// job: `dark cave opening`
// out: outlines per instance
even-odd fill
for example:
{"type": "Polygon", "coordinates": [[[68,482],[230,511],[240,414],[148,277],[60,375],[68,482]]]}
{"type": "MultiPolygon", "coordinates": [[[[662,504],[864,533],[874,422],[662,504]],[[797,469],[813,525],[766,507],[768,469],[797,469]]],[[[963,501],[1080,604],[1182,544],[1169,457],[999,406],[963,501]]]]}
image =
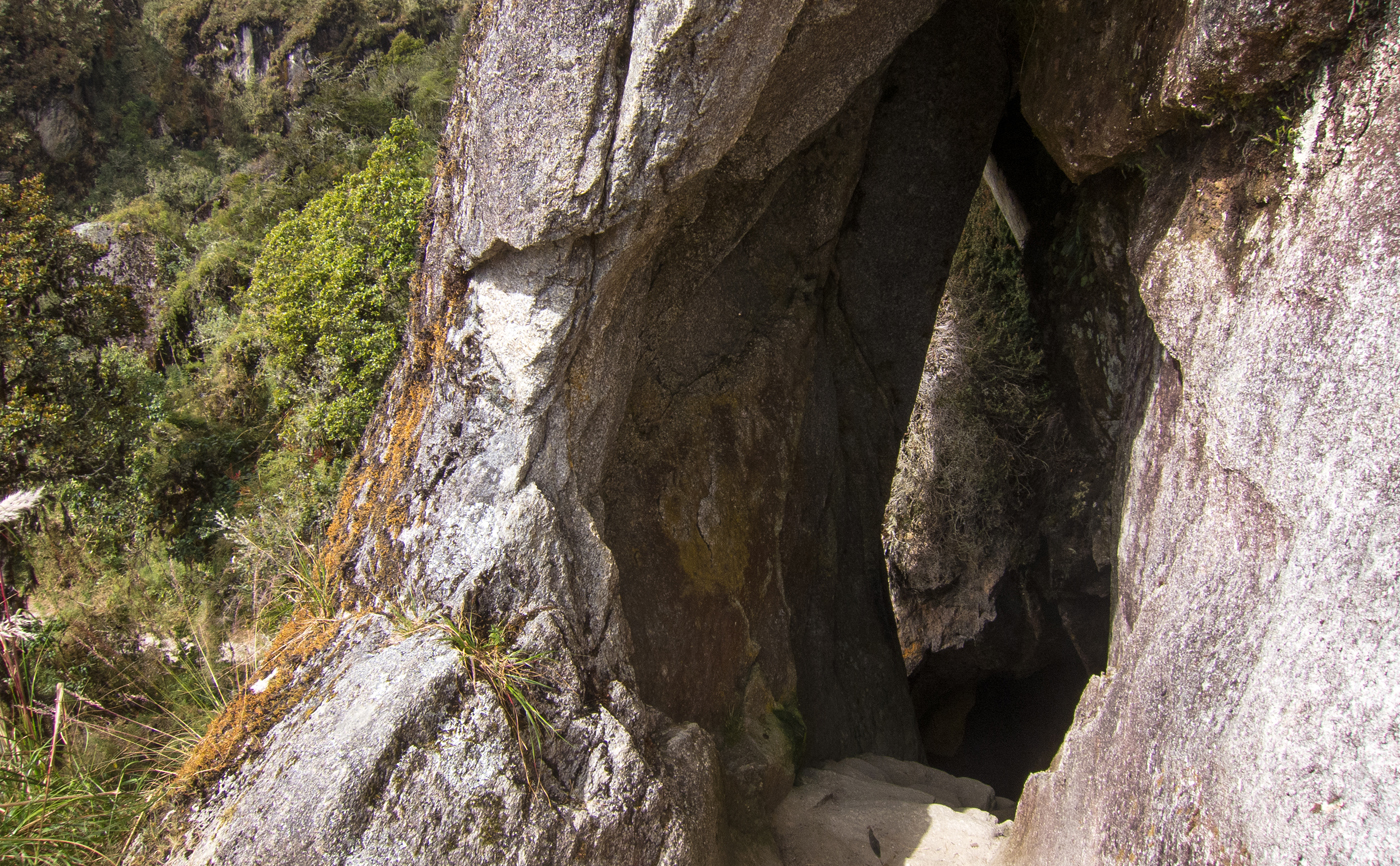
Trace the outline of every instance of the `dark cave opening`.
{"type": "Polygon", "coordinates": [[[1072,722],[1076,706],[1091,675],[1103,672],[1107,660],[1109,615],[1108,598],[1082,597],[1056,602],[1046,599],[1033,572],[1008,573],[997,599],[997,617],[973,640],[961,647],[930,655],[910,679],[928,764],[956,775],[970,777],[991,785],[999,795],[1018,800],[1027,776],[1049,768],[1072,722]]]}
{"type": "Polygon", "coordinates": [[[1060,658],[1027,677],[992,676],[974,685],[974,700],[964,722],[964,737],[955,752],[947,756],[928,756],[931,765],[956,775],[972,777],[991,785],[999,795],[1018,800],[1028,775],[1049,768],[1073,720],[1075,709],[1090,675],[1076,658],[1060,658]]]}
{"type": "MultiPolygon", "coordinates": [[[[1018,97],[1012,97],[999,124],[992,150],[999,166],[1032,226],[1021,261],[1052,401],[1052,422],[1026,452],[1045,468],[1032,478],[1033,493],[1016,501],[1006,527],[1014,553],[990,594],[996,613],[970,641],[926,655],[910,675],[910,686],[927,762],[937,768],[988,783],[1002,796],[1018,800],[1028,775],[1049,768],[1072,723],[1077,705],[1089,678],[1106,666],[1110,636],[1109,566],[1090,552],[1104,524],[1103,515],[1065,517],[1065,491],[1078,488],[1097,504],[1110,501],[1115,443],[1094,432],[1094,406],[1084,397],[1083,350],[1066,337],[1067,323],[1081,322],[1085,306],[1107,303],[1090,291],[1076,290],[1083,274],[1074,273],[1069,287],[1063,257],[1067,239],[1083,230],[1076,206],[1080,191],[1062,174],[1022,116],[1018,97]]],[[[957,591],[945,588],[944,595],[955,603],[957,591]]]]}

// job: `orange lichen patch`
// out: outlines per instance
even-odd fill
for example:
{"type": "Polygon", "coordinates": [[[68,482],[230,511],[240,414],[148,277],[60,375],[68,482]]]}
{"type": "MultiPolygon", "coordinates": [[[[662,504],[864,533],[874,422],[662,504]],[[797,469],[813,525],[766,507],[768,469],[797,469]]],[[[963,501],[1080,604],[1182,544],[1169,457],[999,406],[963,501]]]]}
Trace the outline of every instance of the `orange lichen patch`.
{"type": "Polygon", "coordinates": [[[1216,239],[1224,232],[1230,219],[1231,214],[1238,210],[1240,194],[1244,184],[1243,174],[1237,176],[1201,180],[1196,186],[1192,209],[1188,215],[1187,225],[1189,238],[1194,241],[1216,239]]]}
{"type": "Polygon", "coordinates": [[[244,689],[210,725],[204,737],[177,774],[171,790],[176,796],[193,794],[206,789],[232,768],[261,751],[262,737],[318,684],[319,665],[313,671],[299,670],[328,645],[339,632],[341,625],[353,621],[316,618],[304,609],[297,612],[278,634],[259,674],[259,690],[244,689]]]}
{"type": "MultiPolygon", "coordinates": [[[[324,564],[334,573],[343,574],[355,552],[367,541],[378,535],[396,536],[409,520],[407,505],[401,497],[421,442],[421,426],[432,395],[431,383],[426,369],[429,365],[416,358],[402,367],[387,407],[389,418],[388,443],[377,453],[364,453],[346,474],[328,536],[324,564]],[[366,491],[364,501],[356,505],[362,490],[366,491]]],[[[430,333],[435,342],[446,342],[440,326],[430,333]]]]}
{"type": "MultiPolygon", "coordinates": [[[[465,366],[471,371],[477,364],[476,346],[470,342],[459,348],[447,338],[452,325],[456,322],[469,288],[469,278],[451,267],[442,275],[423,270],[414,280],[413,338],[391,381],[388,399],[365,437],[366,447],[346,473],[322,558],[328,572],[341,576],[341,604],[349,608],[397,590],[403,570],[397,537],[413,520],[407,491],[415,489],[414,468],[421,447],[423,427],[433,410],[435,371],[465,366]],[[371,565],[372,585],[358,587],[351,578],[357,562],[371,565]]],[[[469,402],[476,393],[471,383],[461,398],[469,402]]]]}
{"type": "Polygon", "coordinates": [[[902,656],[906,664],[917,660],[921,658],[924,650],[924,642],[917,640],[912,640],[902,646],[902,656]]]}

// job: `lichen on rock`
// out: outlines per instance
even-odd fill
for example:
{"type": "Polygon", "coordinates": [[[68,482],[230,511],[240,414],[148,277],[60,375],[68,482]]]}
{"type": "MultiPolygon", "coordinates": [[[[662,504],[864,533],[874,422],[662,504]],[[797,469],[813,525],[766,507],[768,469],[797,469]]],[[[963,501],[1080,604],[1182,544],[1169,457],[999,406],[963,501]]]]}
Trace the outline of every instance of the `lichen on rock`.
{"type": "MultiPolygon", "coordinates": [[[[477,8],[424,223],[425,249],[403,356],[346,480],[327,550],[349,616],[312,633],[219,722],[190,772],[189,799],[168,825],[169,863],[776,863],[804,855],[771,821],[786,808],[820,810],[794,782],[806,765],[880,752],[857,785],[890,784],[894,758],[918,761],[962,736],[979,677],[1028,675],[1055,653],[1092,678],[1052,769],[1028,782],[1006,862],[1289,862],[1381,859],[1394,844],[1392,648],[1395,505],[1392,308],[1398,245],[1387,192],[1394,187],[1396,22],[1348,24],[1344,3],[1134,3],[1098,16],[1092,3],[1025,4],[1018,50],[1005,6],[961,0],[742,3],[493,0],[477,8]],[[518,623],[510,649],[551,658],[537,707],[557,733],[525,755],[497,693],[472,683],[459,653],[427,633],[395,635],[383,613],[399,606],[432,617],[470,602],[490,619],[518,623]],[[1038,168],[1023,259],[985,196],[966,219],[1019,67],[1021,106],[1042,145],[1070,177],[1038,168]],[[1313,101],[1291,164],[1246,128],[1200,127],[1286,85],[1313,101]],[[909,417],[934,448],[924,490],[894,480],[909,417]],[[1362,35],[1306,82],[1304,63],[1349,33],[1362,35]],[[892,484],[897,507],[888,549],[880,536],[892,484]]],[[[927,822],[934,806],[972,843],[1002,846],[995,819],[961,815],[926,791],[896,796],[927,822]]],[[[840,844],[880,857],[874,817],[863,849],[851,811],[840,844]]],[[[912,852],[918,839],[880,825],[890,851],[912,852]]],[[[989,787],[958,786],[984,807],[1006,808],[989,787]]],[[[1017,160],[998,157],[1013,186],[1025,179],[1017,160]]]]}

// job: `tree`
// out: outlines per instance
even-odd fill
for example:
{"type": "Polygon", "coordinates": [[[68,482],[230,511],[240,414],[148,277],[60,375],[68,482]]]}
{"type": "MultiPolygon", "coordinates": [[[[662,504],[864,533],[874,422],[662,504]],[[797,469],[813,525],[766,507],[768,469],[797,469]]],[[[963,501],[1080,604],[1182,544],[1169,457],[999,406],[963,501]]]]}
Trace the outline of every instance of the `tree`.
{"type": "Polygon", "coordinates": [[[348,176],[331,191],[308,203],[299,213],[287,211],[266,238],[244,299],[245,311],[261,323],[273,350],[265,369],[273,384],[274,402],[292,413],[293,426],[306,444],[342,455],[355,447],[400,349],[400,337],[419,240],[418,223],[428,183],[422,164],[425,146],[409,118],[396,120],[362,171],[348,176]]]}
{"type": "Polygon", "coordinates": [[[0,485],[32,484],[68,477],[110,475],[118,471],[145,409],[139,394],[145,378],[139,359],[112,347],[114,342],[144,329],[142,312],[128,291],[92,270],[102,251],[77,237],[56,217],[40,176],[17,185],[0,184],[0,485]]]}
{"type": "Polygon", "coordinates": [[[99,57],[112,29],[121,26],[120,16],[114,16],[105,0],[0,0],[0,141],[7,143],[0,151],[0,168],[21,177],[43,169],[56,190],[73,191],[65,188],[94,166],[93,138],[88,119],[88,109],[76,97],[83,84],[90,82],[94,58],[99,57]]]}

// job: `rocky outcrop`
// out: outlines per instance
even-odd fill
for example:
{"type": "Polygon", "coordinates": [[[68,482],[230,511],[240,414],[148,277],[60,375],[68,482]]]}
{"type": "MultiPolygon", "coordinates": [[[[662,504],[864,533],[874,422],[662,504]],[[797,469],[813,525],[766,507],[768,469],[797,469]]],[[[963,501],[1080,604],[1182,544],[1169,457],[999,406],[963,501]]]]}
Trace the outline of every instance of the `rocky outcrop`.
{"type": "Polygon", "coordinates": [[[1354,22],[1378,4],[1335,0],[1312,2],[1252,2],[1248,0],[1209,0],[1187,3],[1176,0],[1147,0],[1126,4],[1107,3],[1102,0],[1070,0],[1024,6],[1022,95],[1025,116],[1063,170],[1076,182],[1101,170],[1168,131],[1222,117],[1251,98],[1273,92],[1293,77],[1310,52],[1343,39],[1354,22]]]}
{"type": "MultiPolygon", "coordinates": [[[[1031,778],[1021,803],[1008,863],[1376,863],[1389,861],[1400,842],[1393,820],[1400,752],[1395,743],[1395,528],[1397,520],[1394,343],[1387,330],[1396,317],[1395,148],[1400,122],[1395,64],[1400,45],[1393,9],[1378,24],[1361,26],[1348,51],[1304,75],[1295,132],[1286,137],[1187,129],[1153,143],[1134,206],[1115,210],[1129,218],[1123,252],[1162,346],[1148,372],[1150,399],[1130,451],[1115,564],[1114,640],[1107,671],[1089,685],[1052,772],[1031,778]]],[[[1286,3],[1268,5],[1268,15],[1324,23],[1347,12],[1286,3]]],[[[1277,49],[1273,33],[1242,37],[1230,53],[1240,64],[1277,49]]],[[[1208,45],[1218,34],[1192,24],[1174,35],[1178,45],[1208,45]]],[[[1078,143],[1049,132],[1052,153],[1075,154],[1078,143]]],[[[1071,124],[1071,114],[1049,109],[1042,132],[1071,124]]],[[[1083,89],[1114,88],[1120,83],[1089,75],[1083,89]]],[[[1170,79],[1173,66],[1164,60],[1149,72],[1170,79]]],[[[1050,65],[1070,69],[1084,61],[1068,56],[1050,65]]],[[[1262,13],[1241,3],[1240,17],[1262,13]]],[[[1141,138],[1117,149],[1143,148],[1141,138]]]]}
{"type": "Polygon", "coordinates": [[[882,513],[946,271],[1011,83],[1003,18],[973,2],[935,2],[679,4],[571,0],[548,5],[484,2],[476,13],[428,219],[428,241],[404,358],[344,488],[331,552],[349,614],[323,625],[316,652],[269,663],[263,691],[242,697],[186,772],[188,805],[170,820],[171,862],[419,862],[776,863],[768,816],[789,790],[798,762],[873,752],[918,759],[921,751],[895,638],[880,538],[882,513]],[[491,624],[518,653],[538,653],[548,687],[529,691],[552,729],[535,752],[520,746],[509,709],[457,650],[415,625],[445,616],[460,630],[491,624]]]}
{"type": "Polygon", "coordinates": [[[887,511],[885,536],[893,601],[923,745],[935,766],[979,777],[1014,798],[1027,773],[1047,767],[1072,717],[1074,702],[1090,674],[1102,672],[1108,656],[1111,575],[1117,530],[1120,463],[1141,414],[1143,372],[1156,345],[1143,305],[1129,283],[1122,251],[1126,228],[1117,207],[1137,194],[1122,178],[1096,179],[1072,189],[1015,115],[1003,119],[997,147],[1036,219],[1023,256],[990,189],[985,188],[972,207],[949,278],[887,511]]]}
{"type": "Polygon", "coordinates": [[[157,856],[176,863],[765,863],[830,855],[913,857],[924,841],[1000,844],[993,819],[963,814],[885,758],[810,768],[856,755],[955,757],[988,683],[1066,663],[1092,678],[1050,772],[1030,777],[1000,863],[1382,863],[1396,846],[1393,592],[1397,507],[1392,323],[1399,239],[1391,214],[1400,24],[1375,3],[1020,4],[1021,62],[1010,59],[998,5],[908,2],[719,4],[564,0],[544,5],[499,0],[477,8],[430,207],[405,356],[345,484],[329,552],[342,612],[295,620],[188,765],[157,856]],[[1022,258],[986,193],[966,216],[1018,67],[1022,108],[1043,154],[1002,123],[997,161],[1029,220],[1022,258]],[[515,664],[514,694],[491,671],[515,664]],[[936,813],[949,836],[924,836],[936,813]]]}
{"type": "Polygon", "coordinates": [[[995,797],[990,787],[971,779],[955,777],[921,764],[868,755],[803,770],[800,784],[773,815],[784,863],[790,866],[850,866],[854,864],[900,863],[909,866],[969,866],[994,862],[1011,824],[998,823],[998,812],[1013,804],[995,797]]]}
{"type": "MultiPolygon", "coordinates": [[[[95,271],[131,291],[133,299],[140,305],[145,322],[160,322],[165,311],[170,279],[167,261],[174,256],[167,241],[130,223],[117,224],[97,221],[76,225],[73,230],[80,238],[106,250],[93,266],[95,271]]],[[[160,340],[159,328],[149,327],[132,339],[132,347],[145,355],[154,352],[160,340]]]]}

